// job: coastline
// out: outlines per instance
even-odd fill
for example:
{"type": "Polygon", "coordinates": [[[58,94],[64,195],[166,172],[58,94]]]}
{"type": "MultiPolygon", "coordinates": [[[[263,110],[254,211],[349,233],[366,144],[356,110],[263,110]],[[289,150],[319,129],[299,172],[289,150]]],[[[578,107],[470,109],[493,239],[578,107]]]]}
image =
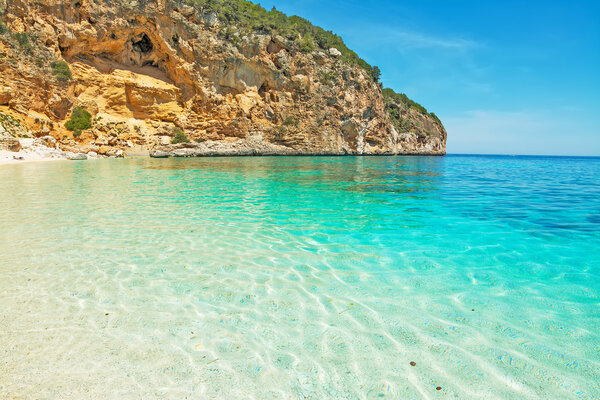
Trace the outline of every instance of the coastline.
{"type": "MultiPolygon", "coordinates": [[[[431,156],[438,157],[446,155],[445,151],[438,151],[431,149],[419,152],[379,152],[350,150],[336,151],[327,150],[293,149],[288,147],[244,140],[231,143],[215,142],[193,143],[186,143],[171,145],[164,145],[151,150],[137,147],[120,153],[118,157],[113,156],[108,158],[196,158],[219,157],[368,157],[417,156],[431,156]]],[[[47,137],[42,140],[36,139],[23,139],[19,140],[20,149],[18,151],[0,150],[0,165],[12,165],[16,164],[66,160],[81,160],[105,158],[92,151],[75,153],[60,149],[55,139],[47,137]]]]}
{"type": "Polygon", "coordinates": [[[324,149],[320,150],[304,149],[294,149],[285,146],[268,143],[263,141],[250,139],[251,140],[241,140],[231,143],[211,141],[199,143],[185,143],[170,145],[159,146],[147,152],[151,158],[175,158],[198,157],[228,157],[241,156],[250,157],[273,156],[310,156],[314,157],[323,156],[400,156],[404,155],[411,156],[443,156],[446,154],[445,149],[441,151],[430,148],[422,148],[421,151],[392,151],[379,151],[375,149],[366,149],[362,147],[358,149],[350,149],[334,150],[324,149]]]}
{"type": "MultiPolygon", "coordinates": [[[[293,152],[287,153],[226,153],[220,153],[185,155],[176,155],[158,156],[154,155],[144,156],[127,156],[121,158],[126,158],[137,159],[141,158],[154,159],[164,159],[171,158],[175,159],[182,158],[202,158],[247,157],[341,157],[405,157],[443,157],[447,155],[445,154],[404,153],[400,154],[389,153],[375,154],[355,154],[333,153],[325,153],[321,152],[317,153],[293,152]]],[[[0,151],[0,166],[49,162],[56,161],[71,161],[67,158],[27,158],[29,154],[24,155],[17,152],[0,151]],[[24,158],[19,160],[11,158],[15,156],[24,158]]],[[[109,158],[117,158],[115,157],[106,157],[109,158]]]]}

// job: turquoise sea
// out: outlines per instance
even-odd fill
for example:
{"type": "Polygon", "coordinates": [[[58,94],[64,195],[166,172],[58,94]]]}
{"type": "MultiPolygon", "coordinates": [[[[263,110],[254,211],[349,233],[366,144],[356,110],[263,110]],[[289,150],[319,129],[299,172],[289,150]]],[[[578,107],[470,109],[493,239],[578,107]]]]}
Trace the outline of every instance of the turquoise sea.
{"type": "Polygon", "coordinates": [[[445,157],[239,158],[106,160],[8,165],[0,167],[0,399],[599,399],[600,399],[600,158],[449,156],[445,157]]]}

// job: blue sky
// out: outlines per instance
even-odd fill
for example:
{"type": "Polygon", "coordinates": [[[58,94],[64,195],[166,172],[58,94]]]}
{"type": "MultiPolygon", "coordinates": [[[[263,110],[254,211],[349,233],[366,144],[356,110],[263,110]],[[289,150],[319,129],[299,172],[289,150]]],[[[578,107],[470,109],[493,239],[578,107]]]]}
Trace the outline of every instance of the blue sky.
{"type": "Polygon", "coordinates": [[[289,15],[296,14],[343,37],[349,47],[370,63],[381,68],[383,85],[405,93],[439,115],[449,132],[448,153],[587,155],[600,155],[600,1],[583,0],[561,1],[440,1],[264,0],[260,3],[269,10],[273,6],[289,15]]]}

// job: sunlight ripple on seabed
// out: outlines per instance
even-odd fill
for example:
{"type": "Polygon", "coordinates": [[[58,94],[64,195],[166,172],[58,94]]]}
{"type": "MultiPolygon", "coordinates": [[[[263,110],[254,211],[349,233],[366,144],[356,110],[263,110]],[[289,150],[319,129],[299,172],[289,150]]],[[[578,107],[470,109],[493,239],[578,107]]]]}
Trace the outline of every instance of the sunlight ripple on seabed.
{"type": "Polygon", "coordinates": [[[411,157],[349,158],[277,158],[170,160],[117,160],[6,166],[0,170],[3,193],[0,200],[0,398],[97,399],[132,398],[165,399],[424,399],[594,399],[600,391],[599,272],[600,159],[569,159],[478,157],[415,158],[411,157]],[[568,177],[574,168],[579,172],[577,182],[568,177]]]}

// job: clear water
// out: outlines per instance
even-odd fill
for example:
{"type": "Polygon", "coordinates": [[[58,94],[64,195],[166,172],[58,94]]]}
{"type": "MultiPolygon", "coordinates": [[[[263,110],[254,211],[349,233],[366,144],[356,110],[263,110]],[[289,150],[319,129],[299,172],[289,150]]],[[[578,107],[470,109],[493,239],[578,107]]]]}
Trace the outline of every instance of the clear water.
{"type": "Polygon", "coordinates": [[[0,167],[0,398],[49,399],[600,399],[600,159],[449,156],[444,158],[228,158],[156,160],[109,160],[13,165],[0,167]]]}

